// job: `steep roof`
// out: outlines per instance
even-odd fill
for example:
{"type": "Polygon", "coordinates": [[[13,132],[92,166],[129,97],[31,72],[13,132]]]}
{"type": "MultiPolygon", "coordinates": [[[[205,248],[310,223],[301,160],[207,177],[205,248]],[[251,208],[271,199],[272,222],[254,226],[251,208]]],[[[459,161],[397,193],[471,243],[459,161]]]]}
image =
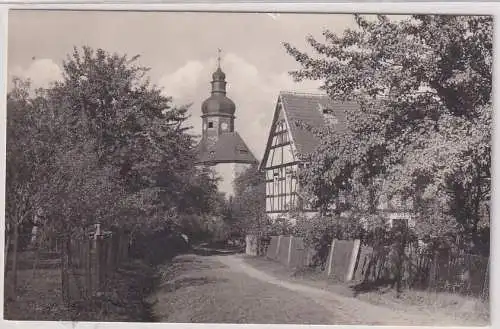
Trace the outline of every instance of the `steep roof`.
{"type": "MultiPolygon", "coordinates": [[[[299,154],[305,154],[313,152],[319,143],[317,137],[308,129],[299,123],[302,123],[313,128],[320,128],[324,126],[327,117],[322,110],[327,110],[330,116],[335,119],[335,127],[340,131],[346,129],[346,112],[359,109],[359,105],[354,102],[345,102],[333,101],[325,94],[314,94],[290,92],[280,92],[271,128],[272,130],[278,117],[280,106],[284,113],[291,135],[295,150],[299,154]]],[[[263,163],[267,162],[268,151],[272,140],[270,134],[267,147],[262,162],[263,163]]]]}
{"type": "Polygon", "coordinates": [[[220,163],[258,163],[258,161],[240,136],[237,132],[228,132],[220,135],[216,143],[212,146],[208,145],[202,140],[198,146],[199,156],[197,163],[213,164],[220,163]]]}

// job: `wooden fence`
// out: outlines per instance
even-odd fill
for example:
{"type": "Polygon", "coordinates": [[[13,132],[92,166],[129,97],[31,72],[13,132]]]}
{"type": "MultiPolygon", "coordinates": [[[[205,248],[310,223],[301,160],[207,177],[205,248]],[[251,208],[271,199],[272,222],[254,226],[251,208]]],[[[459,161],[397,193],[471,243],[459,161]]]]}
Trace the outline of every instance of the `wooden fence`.
{"type": "Polygon", "coordinates": [[[88,299],[105,290],[106,284],[116,270],[122,263],[128,259],[129,238],[125,233],[109,232],[68,241],[62,241],[61,244],[69,243],[68,256],[62,248],[61,257],[61,283],[63,300],[70,303],[76,300],[88,299]]]}
{"type": "MultiPolygon", "coordinates": [[[[409,288],[437,291],[446,291],[477,296],[485,299],[489,297],[489,258],[481,256],[466,254],[454,254],[444,251],[437,251],[433,253],[412,251],[407,250],[402,260],[401,272],[403,285],[409,288]]],[[[396,262],[391,248],[387,247],[376,250],[368,246],[361,246],[353,280],[359,282],[386,282],[394,279],[396,262]]]]}
{"type": "Polygon", "coordinates": [[[313,250],[305,247],[303,240],[301,238],[290,236],[272,236],[266,252],[266,257],[272,259],[290,267],[297,268],[305,267],[311,265],[312,263],[313,250]]]}
{"type": "MultiPolygon", "coordinates": [[[[328,278],[342,282],[382,284],[394,281],[396,272],[401,271],[403,285],[408,288],[436,291],[445,291],[476,296],[485,299],[489,297],[489,258],[477,255],[461,254],[455,255],[442,251],[431,253],[420,251],[416,248],[408,248],[399,264],[394,248],[384,247],[375,250],[371,247],[362,245],[359,240],[345,241],[334,239],[331,243],[325,271],[328,278]]],[[[311,266],[315,251],[305,246],[301,238],[290,236],[272,236],[265,256],[288,267],[297,268],[311,266]]]]}
{"type": "MultiPolygon", "coordinates": [[[[92,298],[105,290],[106,284],[118,267],[129,258],[129,234],[118,232],[107,232],[95,234],[95,232],[78,238],[63,238],[59,236],[44,237],[34,244],[28,244],[19,250],[15,258],[13,254],[13,248],[9,248],[9,252],[7,256],[5,269],[9,280],[19,276],[23,278],[32,277],[35,285],[39,284],[38,276],[45,277],[49,275],[60,282],[58,291],[61,295],[62,301],[67,304],[92,298]],[[13,261],[16,257],[16,273],[13,273],[13,261]]],[[[16,295],[15,290],[8,294],[16,295]]],[[[28,234],[25,239],[29,241],[28,234]]]]}

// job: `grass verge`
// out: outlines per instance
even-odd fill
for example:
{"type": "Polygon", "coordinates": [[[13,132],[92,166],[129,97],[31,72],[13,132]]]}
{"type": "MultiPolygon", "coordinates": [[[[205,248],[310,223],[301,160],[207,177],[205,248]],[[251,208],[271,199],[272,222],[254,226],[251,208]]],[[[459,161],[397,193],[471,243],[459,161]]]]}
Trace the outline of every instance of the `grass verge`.
{"type": "MultiPolygon", "coordinates": [[[[15,297],[6,295],[4,306],[4,319],[10,320],[61,321],[104,321],[108,322],[119,321],[149,322],[154,321],[150,310],[151,306],[145,301],[145,297],[151,293],[156,282],[154,268],[139,261],[132,261],[124,265],[112,275],[104,291],[90,300],[77,302],[70,306],[65,306],[62,302],[60,269],[37,269],[35,277],[32,270],[18,270],[19,289],[15,297]]],[[[10,280],[5,279],[6,291],[10,280]]]]}
{"type": "Polygon", "coordinates": [[[398,297],[394,290],[387,287],[382,287],[378,290],[354,293],[352,285],[332,280],[327,278],[324,272],[311,269],[291,269],[275,261],[262,257],[244,256],[245,262],[257,269],[282,279],[292,281],[327,290],[343,296],[356,298],[370,303],[376,305],[382,305],[397,310],[418,312],[428,314],[442,314],[466,321],[475,325],[488,325],[490,318],[489,303],[472,297],[449,293],[441,292],[437,293],[433,292],[413,290],[406,290],[398,297]]]}

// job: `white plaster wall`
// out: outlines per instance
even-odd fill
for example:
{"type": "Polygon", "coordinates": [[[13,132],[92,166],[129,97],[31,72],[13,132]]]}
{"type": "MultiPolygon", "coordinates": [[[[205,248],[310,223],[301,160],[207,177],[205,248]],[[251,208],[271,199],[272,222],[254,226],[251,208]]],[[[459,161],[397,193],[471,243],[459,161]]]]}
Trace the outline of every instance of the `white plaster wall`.
{"type": "Polygon", "coordinates": [[[234,190],[233,183],[236,177],[245,170],[251,166],[248,164],[222,163],[214,166],[213,170],[214,169],[218,177],[223,178],[219,181],[218,186],[219,191],[225,193],[227,198],[234,195],[234,190]]]}

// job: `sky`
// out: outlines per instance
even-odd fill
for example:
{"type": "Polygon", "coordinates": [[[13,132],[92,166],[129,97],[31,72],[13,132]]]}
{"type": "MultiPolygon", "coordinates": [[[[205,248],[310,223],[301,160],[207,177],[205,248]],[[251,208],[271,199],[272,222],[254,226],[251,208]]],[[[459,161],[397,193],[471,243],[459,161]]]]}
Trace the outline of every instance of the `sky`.
{"type": "Polygon", "coordinates": [[[262,159],[279,91],[318,92],[319,81],[309,81],[295,83],[288,72],[300,68],[298,63],[287,54],[281,43],[288,42],[304,50],[309,50],[305,38],[310,34],[322,40],[322,30],[327,29],[340,33],[347,28],[354,27],[353,16],[336,14],[278,14],[252,13],[117,12],[105,11],[11,11],[9,15],[8,66],[9,81],[15,76],[31,79],[34,87],[45,87],[61,77],[61,63],[74,47],[88,46],[131,56],[140,55],[139,63],[150,68],[149,76],[152,82],[161,87],[166,95],[172,96],[176,105],[191,104],[189,124],[193,127],[193,134],[201,134],[201,104],[210,94],[211,73],[216,69],[217,48],[222,48],[221,65],[228,83],[227,94],[236,104],[236,116],[235,127],[258,159],[262,159]]]}

